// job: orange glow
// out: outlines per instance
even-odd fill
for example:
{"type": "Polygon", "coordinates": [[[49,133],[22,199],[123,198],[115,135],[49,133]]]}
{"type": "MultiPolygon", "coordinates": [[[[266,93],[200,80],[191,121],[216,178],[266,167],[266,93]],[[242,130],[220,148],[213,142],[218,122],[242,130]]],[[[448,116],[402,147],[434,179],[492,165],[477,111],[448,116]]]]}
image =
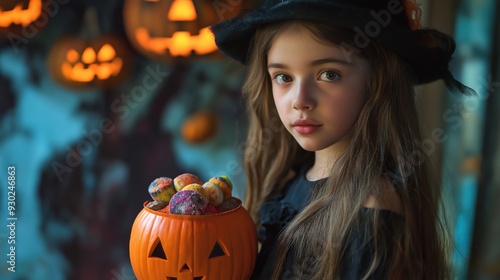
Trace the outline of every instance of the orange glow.
{"type": "Polygon", "coordinates": [[[181,133],[185,141],[189,143],[200,143],[205,141],[209,139],[216,134],[217,130],[217,119],[216,115],[212,112],[208,111],[198,111],[192,115],[187,118],[182,125],[181,133]]]}
{"type": "Polygon", "coordinates": [[[8,11],[2,11],[0,7],[0,27],[7,27],[13,24],[20,24],[25,27],[40,17],[42,10],[42,0],[31,0],[27,9],[25,11],[22,7],[22,4],[18,4],[12,10],[8,11]]]}
{"type": "Polygon", "coordinates": [[[193,43],[195,44],[195,52],[198,54],[207,54],[216,51],[217,49],[214,36],[212,32],[210,31],[209,27],[206,27],[202,29],[201,28],[199,36],[197,36],[197,42],[193,43]]]}
{"type": "Polygon", "coordinates": [[[136,38],[139,43],[144,49],[160,54],[164,54],[168,48],[170,55],[175,56],[184,56],[186,57],[190,55],[192,51],[199,55],[204,55],[218,50],[214,40],[213,34],[210,32],[209,27],[206,27],[201,29],[199,35],[192,35],[188,32],[183,31],[174,33],[172,38],[151,38],[147,29],[145,28],[138,28],[136,31],[136,38]]]}
{"type": "Polygon", "coordinates": [[[97,55],[98,57],[98,61],[111,61],[115,56],[116,58],[116,53],[113,47],[109,44],[105,44],[98,53],[97,55]]]}
{"type": "Polygon", "coordinates": [[[192,21],[196,19],[197,17],[195,8],[193,3],[192,0],[174,0],[170,9],[167,16],[169,20],[174,21],[192,21]]]}
{"type": "Polygon", "coordinates": [[[94,50],[90,47],[87,47],[84,51],[82,55],[82,62],[86,64],[91,64],[95,62],[96,60],[96,54],[94,50]]]}
{"type": "Polygon", "coordinates": [[[96,52],[90,47],[86,48],[82,55],[82,62],[77,62],[79,55],[74,49],[69,50],[66,55],[67,61],[62,62],[61,69],[62,73],[66,79],[78,82],[91,82],[96,78],[100,80],[105,80],[118,75],[122,69],[123,63],[122,59],[118,58],[114,49],[110,44],[105,44],[100,50],[97,55],[97,63],[96,60],[96,52]]]}
{"type": "Polygon", "coordinates": [[[66,60],[71,63],[75,63],[79,59],[79,55],[77,51],[73,49],[71,49],[67,52],[66,56],[66,60]]]}
{"type": "Polygon", "coordinates": [[[94,67],[95,73],[98,79],[103,80],[109,79],[112,76],[116,76],[120,72],[122,65],[123,64],[121,59],[120,58],[116,58],[113,62],[109,63],[102,63],[94,67]]]}
{"type": "Polygon", "coordinates": [[[189,56],[191,52],[191,36],[189,32],[183,31],[179,31],[174,33],[171,39],[170,48],[170,54],[173,56],[189,56]]]}

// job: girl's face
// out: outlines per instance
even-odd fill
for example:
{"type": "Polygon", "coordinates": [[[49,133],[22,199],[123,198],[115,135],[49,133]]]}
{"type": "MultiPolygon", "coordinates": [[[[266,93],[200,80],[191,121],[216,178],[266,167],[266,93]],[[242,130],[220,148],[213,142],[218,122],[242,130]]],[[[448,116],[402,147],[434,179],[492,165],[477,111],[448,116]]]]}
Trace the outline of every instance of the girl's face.
{"type": "Polygon", "coordinates": [[[367,95],[366,90],[369,66],[367,61],[351,54],[340,46],[329,42],[321,42],[308,30],[304,28],[291,28],[280,34],[275,38],[268,54],[268,71],[272,81],[273,98],[281,120],[284,125],[303,149],[310,151],[320,151],[331,147],[347,134],[356,122],[367,95]]]}

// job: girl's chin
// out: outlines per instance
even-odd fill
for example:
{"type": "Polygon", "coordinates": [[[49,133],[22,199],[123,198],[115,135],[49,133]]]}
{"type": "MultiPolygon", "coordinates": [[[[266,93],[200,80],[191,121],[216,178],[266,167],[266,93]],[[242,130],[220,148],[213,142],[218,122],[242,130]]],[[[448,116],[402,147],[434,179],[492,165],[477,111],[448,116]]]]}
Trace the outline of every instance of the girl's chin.
{"type": "Polygon", "coordinates": [[[316,143],[307,143],[299,141],[298,140],[299,145],[305,150],[310,152],[314,152],[319,151],[325,148],[321,146],[316,143]]]}
{"type": "Polygon", "coordinates": [[[325,150],[327,150],[331,148],[335,149],[335,144],[336,144],[340,141],[322,142],[314,141],[311,139],[304,139],[300,137],[294,137],[297,142],[302,148],[303,149],[310,152],[315,152],[325,150]]]}

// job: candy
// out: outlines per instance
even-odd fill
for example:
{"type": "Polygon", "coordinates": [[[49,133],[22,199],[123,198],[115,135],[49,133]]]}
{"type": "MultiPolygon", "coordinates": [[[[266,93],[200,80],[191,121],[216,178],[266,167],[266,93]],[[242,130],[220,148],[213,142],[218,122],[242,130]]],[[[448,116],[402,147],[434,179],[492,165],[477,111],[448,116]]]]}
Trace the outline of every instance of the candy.
{"type": "Polygon", "coordinates": [[[162,201],[154,201],[147,203],[146,207],[150,209],[155,211],[159,211],[167,207],[169,205],[166,202],[162,201]]]}
{"type": "Polygon", "coordinates": [[[201,194],[195,191],[189,190],[177,192],[172,198],[169,205],[170,207],[170,213],[173,214],[198,215],[201,215],[207,206],[207,204],[201,194]]]}
{"type": "Polygon", "coordinates": [[[203,197],[206,203],[209,203],[209,197],[206,192],[202,187],[200,184],[195,183],[187,185],[183,189],[182,187],[182,191],[189,190],[195,191],[201,194],[203,197]]]}
{"type": "Polygon", "coordinates": [[[233,197],[226,200],[219,206],[217,207],[216,208],[218,212],[219,213],[231,210],[237,208],[240,204],[240,202],[236,199],[233,197]]]}
{"type": "Polygon", "coordinates": [[[203,184],[202,187],[207,195],[209,199],[209,204],[210,204],[216,207],[222,204],[224,199],[223,191],[222,190],[218,185],[210,181],[203,184]]]}
{"type": "Polygon", "coordinates": [[[219,177],[218,178],[226,183],[230,188],[232,191],[233,186],[231,181],[228,176],[224,175],[219,177]]]}
{"type": "Polygon", "coordinates": [[[167,213],[167,214],[171,212],[169,211],[170,209],[170,205],[167,205],[165,208],[158,210],[158,212],[167,213]]]}
{"type": "Polygon", "coordinates": [[[176,177],[173,180],[176,191],[178,192],[184,188],[186,186],[190,184],[196,183],[200,185],[204,184],[203,183],[200,178],[195,175],[189,173],[186,173],[179,175],[176,177]]]}
{"type": "Polygon", "coordinates": [[[211,182],[219,186],[223,192],[224,200],[226,200],[232,197],[232,184],[228,177],[226,176],[222,176],[218,177],[214,177],[208,180],[211,182]]]}
{"type": "Polygon", "coordinates": [[[149,185],[148,190],[152,198],[156,201],[162,201],[168,204],[171,198],[176,192],[176,191],[172,182],[172,179],[167,177],[161,177],[156,179],[149,185]]]}
{"type": "Polygon", "coordinates": [[[207,206],[202,213],[204,215],[209,215],[216,214],[218,213],[215,207],[214,206],[209,204],[208,206],[207,204],[207,206]]]}
{"type": "Polygon", "coordinates": [[[156,179],[149,185],[148,190],[154,201],[147,203],[145,206],[152,210],[164,213],[192,215],[210,215],[215,214],[233,209],[237,207],[242,203],[239,200],[232,197],[232,183],[227,176],[214,177],[204,183],[195,175],[188,173],[184,173],[172,179],[167,177],[160,177],[156,179]]]}

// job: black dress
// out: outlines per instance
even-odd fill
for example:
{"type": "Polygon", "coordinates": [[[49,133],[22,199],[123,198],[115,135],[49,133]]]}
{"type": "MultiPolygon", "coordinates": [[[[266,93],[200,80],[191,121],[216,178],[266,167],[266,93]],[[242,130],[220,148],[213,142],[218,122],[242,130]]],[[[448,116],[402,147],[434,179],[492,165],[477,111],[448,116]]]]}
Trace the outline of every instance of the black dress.
{"type": "MultiPolygon", "coordinates": [[[[261,215],[261,226],[258,230],[258,237],[262,244],[257,260],[255,268],[251,279],[256,280],[269,280],[274,266],[277,243],[279,234],[298,213],[307,205],[309,196],[311,189],[315,187],[316,182],[308,181],[306,177],[306,173],[312,163],[305,166],[299,171],[297,175],[281,192],[271,199],[262,204],[260,211],[261,215]]],[[[367,272],[372,261],[373,253],[372,227],[369,218],[369,212],[375,210],[370,208],[362,208],[361,215],[361,225],[354,230],[353,236],[349,241],[347,245],[347,249],[342,261],[340,279],[344,280],[358,280],[367,272]]],[[[397,224],[403,223],[404,219],[399,215],[394,212],[386,210],[380,210],[381,222],[384,223],[386,242],[391,243],[392,232],[397,224]]],[[[299,280],[300,278],[294,274],[293,259],[292,254],[288,253],[286,258],[281,280],[299,280]]],[[[387,257],[381,260],[374,273],[370,279],[386,279],[387,265],[387,257]]]]}

